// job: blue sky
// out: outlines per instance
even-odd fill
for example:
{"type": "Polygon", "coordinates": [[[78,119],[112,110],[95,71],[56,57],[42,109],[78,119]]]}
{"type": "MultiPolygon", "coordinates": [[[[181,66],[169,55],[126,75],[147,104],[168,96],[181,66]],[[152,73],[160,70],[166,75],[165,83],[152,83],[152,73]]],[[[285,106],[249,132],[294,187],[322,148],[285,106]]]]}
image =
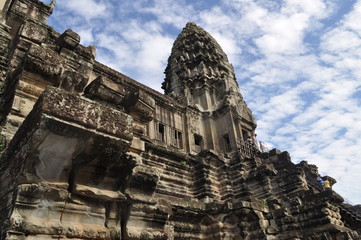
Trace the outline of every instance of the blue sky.
{"type": "Polygon", "coordinates": [[[164,78],[164,72],[173,42],[187,22],[193,21],[210,33],[218,41],[234,66],[241,91],[258,122],[257,132],[259,140],[266,142],[271,146],[290,153],[295,163],[304,160],[317,165],[321,174],[334,177],[338,182],[333,188],[353,204],[361,203],[361,187],[358,183],[361,168],[361,0],[199,0],[195,1],[187,0],[58,0],[53,14],[48,21],[59,33],[69,28],[80,34],[82,45],[97,45],[97,60],[161,92],[161,84],[164,78]]]}

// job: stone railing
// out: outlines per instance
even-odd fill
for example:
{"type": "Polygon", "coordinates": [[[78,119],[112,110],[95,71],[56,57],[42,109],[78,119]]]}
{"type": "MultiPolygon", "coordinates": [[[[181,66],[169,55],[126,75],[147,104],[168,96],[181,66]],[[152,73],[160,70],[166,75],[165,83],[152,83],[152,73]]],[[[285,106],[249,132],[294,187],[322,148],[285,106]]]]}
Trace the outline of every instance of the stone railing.
{"type": "Polygon", "coordinates": [[[180,140],[178,139],[172,139],[172,146],[179,148],[182,148],[182,145],[180,140]]]}
{"type": "Polygon", "coordinates": [[[164,135],[163,134],[158,132],[156,135],[156,138],[158,141],[165,142],[164,135]]]}
{"type": "Polygon", "coordinates": [[[203,149],[200,148],[202,147],[198,145],[194,145],[194,151],[198,153],[203,149]]]}
{"type": "Polygon", "coordinates": [[[237,139],[237,145],[238,151],[242,154],[246,155],[247,156],[254,156],[257,151],[255,145],[252,143],[245,141],[241,139],[237,139]]]}

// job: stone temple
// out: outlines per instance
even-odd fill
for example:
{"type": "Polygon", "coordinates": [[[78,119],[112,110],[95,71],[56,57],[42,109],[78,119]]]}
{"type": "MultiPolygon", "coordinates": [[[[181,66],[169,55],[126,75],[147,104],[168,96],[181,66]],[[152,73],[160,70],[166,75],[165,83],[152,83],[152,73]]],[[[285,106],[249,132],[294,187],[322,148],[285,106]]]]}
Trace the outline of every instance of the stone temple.
{"type": "Polygon", "coordinates": [[[278,239],[313,240],[361,239],[361,207],[345,204],[341,196],[330,189],[324,189],[317,181],[318,176],[334,185],[335,180],[328,176],[320,176],[315,165],[311,165],[304,161],[297,164],[292,163],[289,154],[278,150],[260,151],[255,144],[256,121],[241,94],[232,67],[224,52],[212,36],[194,23],[188,23],[175,41],[165,72],[164,95],[149,88],[95,60],[95,48],[82,46],[79,35],[71,30],[59,33],[45,23],[53,10],[56,1],[46,4],[37,0],[8,0],[0,2],[0,118],[1,122],[0,195],[0,240],[82,239],[133,240],[139,239],[230,240],[278,239]]]}

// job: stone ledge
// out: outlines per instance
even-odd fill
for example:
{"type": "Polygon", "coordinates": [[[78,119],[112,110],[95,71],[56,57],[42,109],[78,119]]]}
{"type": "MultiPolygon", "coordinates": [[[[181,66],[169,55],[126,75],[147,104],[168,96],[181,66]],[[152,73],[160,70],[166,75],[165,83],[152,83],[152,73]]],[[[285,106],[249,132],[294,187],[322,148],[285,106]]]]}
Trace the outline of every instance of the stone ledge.
{"type": "Polygon", "coordinates": [[[127,114],[113,108],[108,107],[96,102],[84,98],[79,95],[70,93],[53,87],[48,87],[44,92],[40,98],[34,109],[38,108],[42,112],[61,119],[79,124],[87,128],[94,129],[101,132],[118,137],[128,141],[131,141],[133,137],[132,132],[133,132],[132,125],[132,118],[127,114]]]}
{"type": "Polygon", "coordinates": [[[76,184],[74,189],[74,193],[80,195],[92,198],[103,199],[101,200],[118,201],[122,201],[127,199],[125,195],[118,191],[117,192],[115,191],[100,189],[96,187],[92,187],[84,185],[76,184]]]}

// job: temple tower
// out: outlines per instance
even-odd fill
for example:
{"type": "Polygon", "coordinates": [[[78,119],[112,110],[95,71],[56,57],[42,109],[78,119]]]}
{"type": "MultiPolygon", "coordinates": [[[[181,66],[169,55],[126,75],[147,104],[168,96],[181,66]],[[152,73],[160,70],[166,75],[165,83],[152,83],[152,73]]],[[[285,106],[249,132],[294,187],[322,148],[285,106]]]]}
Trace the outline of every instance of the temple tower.
{"type": "Polygon", "coordinates": [[[171,54],[168,60],[168,65],[165,71],[166,76],[162,86],[165,91],[165,94],[192,108],[196,109],[200,116],[201,134],[204,138],[205,148],[212,149],[220,153],[227,153],[241,147],[250,136],[253,140],[255,136],[254,131],[256,127],[256,123],[252,114],[244,101],[239,89],[237,81],[235,77],[233,66],[230,64],[226,55],[220,46],[212,36],[194,23],[189,22],[180,34],[174,43],[171,54]]]}

